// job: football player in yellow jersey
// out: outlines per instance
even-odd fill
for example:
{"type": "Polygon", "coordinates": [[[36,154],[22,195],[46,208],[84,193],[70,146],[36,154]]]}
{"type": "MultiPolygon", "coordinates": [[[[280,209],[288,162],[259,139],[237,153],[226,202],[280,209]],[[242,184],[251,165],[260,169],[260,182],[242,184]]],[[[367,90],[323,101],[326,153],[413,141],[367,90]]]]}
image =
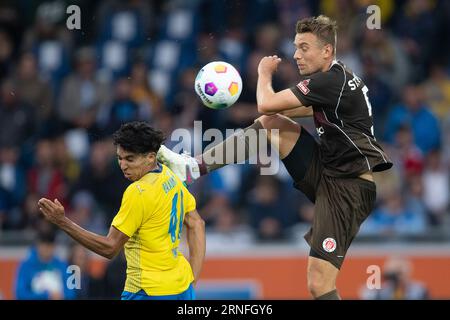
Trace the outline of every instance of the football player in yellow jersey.
{"type": "Polygon", "coordinates": [[[56,225],[85,247],[111,260],[124,246],[127,263],[127,276],[122,299],[179,299],[188,300],[196,298],[193,286],[198,278],[203,264],[205,253],[205,229],[204,222],[196,210],[195,199],[170,169],[157,162],[156,154],[163,140],[162,133],[154,129],[144,122],[131,122],[123,125],[113,136],[117,151],[119,165],[126,178],[134,182],[124,192],[120,209],[113,221],[107,236],[101,236],[83,229],[65,216],[64,208],[58,200],[40,199],[38,203],[40,210],[48,220],[56,225]],[[189,262],[178,250],[183,223],[186,228],[186,232],[189,251],[189,262]]]}

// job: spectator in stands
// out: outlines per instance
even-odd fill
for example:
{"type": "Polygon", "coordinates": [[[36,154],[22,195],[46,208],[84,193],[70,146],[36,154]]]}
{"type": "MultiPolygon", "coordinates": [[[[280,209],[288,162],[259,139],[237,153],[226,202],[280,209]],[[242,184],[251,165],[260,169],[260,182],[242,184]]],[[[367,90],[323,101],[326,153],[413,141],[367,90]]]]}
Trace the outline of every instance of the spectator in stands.
{"type": "Polygon", "coordinates": [[[133,64],[131,72],[131,99],[139,105],[139,118],[147,121],[154,122],[158,117],[162,110],[163,106],[163,102],[161,98],[150,87],[148,80],[148,68],[144,62],[139,61],[133,64]]]}
{"type": "Polygon", "coordinates": [[[80,190],[72,197],[70,209],[67,214],[69,218],[82,227],[93,232],[100,234],[106,234],[107,232],[106,223],[103,212],[100,211],[98,207],[92,194],[88,191],[80,190]]]}
{"type": "Polygon", "coordinates": [[[406,125],[402,125],[398,130],[396,134],[395,139],[394,147],[391,152],[393,161],[396,165],[396,169],[399,170],[403,180],[412,175],[418,175],[422,174],[423,169],[424,165],[424,157],[423,153],[415,143],[412,131],[410,127],[406,125]]]}
{"type": "Polygon", "coordinates": [[[394,30],[407,54],[412,63],[413,69],[410,77],[414,80],[419,80],[426,75],[426,70],[430,63],[433,52],[438,50],[437,25],[437,20],[434,15],[434,11],[435,1],[425,0],[408,0],[404,6],[400,8],[400,11],[394,24],[394,30]]]}
{"type": "Polygon", "coordinates": [[[222,207],[218,214],[217,213],[217,217],[214,230],[215,231],[222,234],[232,234],[237,228],[239,224],[238,217],[235,210],[231,207],[229,203],[226,206],[222,207]]]}
{"type": "Polygon", "coordinates": [[[27,143],[30,143],[36,133],[35,114],[33,108],[21,100],[16,87],[11,80],[6,80],[1,84],[0,93],[0,144],[8,143],[17,146],[22,146],[27,143]]]}
{"type": "Polygon", "coordinates": [[[286,213],[286,208],[280,196],[280,182],[273,176],[258,176],[255,186],[247,195],[247,207],[250,224],[255,230],[259,240],[265,241],[269,240],[274,241],[283,239],[285,236],[284,232],[283,217],[286,213]]]}
{"type": "Polygon", "coordinates": [[[304,202],[299,208],[299,212],[300,218],[303,222],[310,224],[312,224],[314,212],[314,207],[312,203],[308,203],[304,202]]]}
{"type": "Polygon", "coordinates": [[[8,144],[4,145],[0,145],[0,202],[4,202],[0,207],[4,207],[0,211],[4,211],[0,224],[0,229],[4,228],[7,229],[16,229],[20,227],[21,217],[20,211],[19,209],[25,198],[26,190],[26,177],[24,168],[19,163],[19,150],[17,146],[8,144]]]}
{"type": "Polygon", "coordinates": [[[264,56],[271,55],[275,52],[277,52],[280,45],[281,35],[280,28],[275,24],[266,24],[259,27],[256,32],[254,42],[255,40],[255,51],[259,53],[264,56]]]}
{"type": "Polygon", "coordinates": [[[370,58],[363,60],[363,80],[365,84],[369,89],[368,94],[369,100],[371,104],[374,123],[375,136],[382,136],[387,114],[394,97],[394,93],[388,82],[387,82],[379,75],[376,64],[370,58]]]}
{"type": "Polygon", "coordinates": [[[297,220],[292,222],[291,226],[288,226],[288,234],[290,238],[294,241],[302,243],[304,240],[303,236],[308,230],[312,224],[314,215],[314,204],[304,196],[302,197],[297,197],[295,204],[296,206],[292,209],[296,215],[297,220]]]}
{"type": "Polygon", "coordinates": [[[209,226],[208,227],[208,247],[213,251],[222,249],[225,242],[231,247],[237,249],[250,246],[253,244],[254,238],[254,230],[243,220],[243,215],[230,205],[230,203],[226,198],[217,196],[212,199],[212,202],[215,202],[215,207],[208,205],[202,208],[201,214],[209,212],[210,207],[215,211],[212,213],[214,216],[214,224],[209,226]],[[220,199],[222,201],[216,201],[220,199]]]}
{"type": "Polygon", "coordinates": [[[397,257],[390,257],[385,263],[383,270],[383,276],[384,280],[381,285],[381,289],[374,289],[370,290],[366,288],[362,290],[361,295],[362,299],[377,300],[424,300],[429,299],[429,293],[427,287],[423,284],[411,278],[412,270],[412,263],[405,258],[397,257]]]}
{"type": "Polygon", "coordinates": [[[61,95],[58,104],[58,115],[63,122],[66,128],[83,128],[91,131],[95,130],[96,120],[101,107],[106,104],[110,95],[109,89],[107,85],[97,80],[95,77],[96,64],[95,59],[95,53],[92,48],[87,47],[78,49],[75,58],[76,71],[68,76],[64,81],[62,86],[61,95]]]}
{"type": "Polygon", "coordinates": [[[432,111],[439,119],[444,119],[448,115],[450,106],[450,77],[447,73],[444,66],[435,64],[431,67],[430,72],[430,76],[423,85],[425,96],[426,103],[429,104],[432,111]]]}
{"type": "Polygon", "coordinates": [[[129,184],[122,174],[115,161],[115,151],[112,144],[106,140],[101,140],[93,143],[91,149],[90,156],[87,165],[81,169],[81,174],[77,182],[73,188],[72,193],[73,194],[81,190],[85,190],[90,192],[99,206],[99,209],[109,215],[105,217],[106,221],[105,227],[109,226],[112,220],[114,214],[119,208],[123,192],[129,184]],[[100,189],[98,186],[102,186],[100,189]]]}
{"type": "Polygon", "coordinates": [[[405,205],[411,212],[415,212],[417,216],[424,217],[425,219],[425,223],[427,227],[430,225],[430,212],[425,204],[423,194],[424,196],[424,185],[422,175],[418,174],[413,174],[415,175],[411,175],[405,183],[406,185],[404,191],[405,205]]]}
{"type": "Polygon", "coordinates": [[[103,289],[102,299],[120,299],[121,294],[124,289],[124,285],[126,278],[126,274],[127,264],[125,254],[123,249],[114,259],[107,261],[107,264],[104,276],[101,280],[103,289]]]}
{"type": "Polygon", "coordinates": [[[53,227],[43,222],[41,228],[38,232],[36,245],[32,247],[27,258],[20,264],[17,275],[15,291],[17,299],[36,300],[50,300],[73,299],[75,295],[74,291],[69,289],[66,284],[68,279],[67,268],[67,263],[56,256],[55,251],[55,232],[53,227]]]}
{"type": "Polygon", "coordinates": [[[127,122],[136,121],[140,119],[140,108],[138,104],[132,99],[132,92],[131,81],[127,78],[124,77],[117,80],[114,86],[114,98],[111,105],[106,109],[107,115],[106,121],[102,124],[102,128],[105,134],[109,135],[119,129],[121,125],[127,122]]]}
{"type": "Polygon", "coordinates": [[[230,196],[225,189],[224,182],[221,175],[214,172],[205,179],[201,181],[198,186],[193,185],[190,187],[190,191],[196,198],[201,199],[198,203],[202,208],[200,212],[206,224],[206,229],[214,229],[217,220],[223,207],[230,207],[230,196]]]}
{"type": "Polygon", "coordinates": [[[395,106],[391,111],[388,116],[385,129],[385,139],[391,143],[394,141],[395,134],[402,125],[409,125],[412,130],[415,142],[425,155],[432,150],[440,147],[441,143],[441,134],[439,122],[435,115],[430,110],[429,106],[424,103],[423,91],[419,85],[409,84],[404,88],[402,98],[402,103],[395,106]]]}
{"type": "Polygon", "coordinates": [[[381,203],[367,219],[362,225],[360,233],[366,235],[380,235],[388,237],[420,235],[424,235],[427,229],[427,218],[422,210],[417,210],[417,207],[411,206],[405,200],[400,191],[388,195],[384,202],[381,203]]]}
{"type": "Polygon", "coordinates": [[[448,166],[443,161],[440,150],[433,150],[427,155],[423,177],[424,190],[423,199],[425,204],[430,213],[430,220],[433,225],[442,225],[447,218],[448,220],[448,212],[450,201],[450,176],[448,166]]]}
{"type": "Polygon", "coordinates": [[[68,147],[69,141],[68,142],[64,135],[60,135],[55,137],[53,141],[53,148],[56,168],[62,173],[65,183],[66,181],[69,187],[76,183],[81,173],[81,164],[74,156],[70,151],[68,147]]]}
{"type": "Polygon", "coordinates": [[[32,52],[36,57],[40,75],[51,84],[52,89],[55,93],[59,92],[62,79],[70,71],[70,55],[73,49],[73,32],[66,27],[66,8],[64,2],[60,1],[41,1],[35,11],[34,24],[24,32],[21,49],[25,52],[32,52]]]}
{"type": "Polygon", "coordinates": [[[347,0],[339,0],[335,1],[331,0],[320,0],[320,11],[324,14],[331,17],[337,21],[340,30],[340,34],[345,34],[349,32],[351,28],[351,24],[357,15],[358,7],[357,1],[347,0]],[[346,10],[342,10],[343,7],[346,10]]]}
{"type": "Polygon", "coordinates": [[[366,76],[363,71],[363,67],[361,59],[354,47],[354,42],[350,34],[340,33],[340,38],[336,45],[337,45],[336,52],[338,60],[343,62],[347,68],[348,68],[355,74],[363,76],[364,82],[369,88],[373,88],[367,84],[366,76]]]}
{"type": "Polygon", "coordinates": [[[37,193],[28,192],[23,202],[22,207],[21,227],[23,231],[27,231],[34,232],[38,227],[42,217],[40,212],[38,206],[36,206],[36,202],[41,198],[37,193]]]}
{"type": "Polygon", "coordinates": [[[64,180],[64,178],[60,170],[56,167],[55,160],[55,156],[53,148],[53,141],[49,139],[42,139],[37,142],[36,147],[35,163],[28,173],[28,192],[37,194],[41,197],[47,197],[51,199],[59,198],[62,203],[66,203],[67,186],[64,180]]]}
{"type": "Polygon", "coordinates": [[[369,59],[375,64],[379,77],[384,81],[388,83],[390,87],[396,91],[401,89],[410,79],[410,64],[405,53],[397,41],[388,30],[382,29],[369,30],[364,24],[360,29],[362,33],[359,46],[358,47],[362,62],[369,59]]]}
{"type": "MultiPolygon", "coordinates": [[[[175,127],[189,128],[193,128],[193,122],[198,119],[200,112],[202,111],[201,104],[195,92],[192,88],[198,71],[192,68],[189,68],[181,71],[178,82],[178,87],[174,94],[172,112],[173,114],[177,114],[175,127]]],[[[209,114],[214,115],[210,111],[209,114]]],[[[205,123],[208,127],[209,123],[205,123]]]]}
{"type": "Polygon", "coordinates": [[[0,29],[0,81],[4,80],[9,74],[12,66],[13,56],[13,44],[10,35],[4,30],[0,29]]]}
{"type": "Polygon", "coordinates": [[[54,111],[53,106],[53,93],[50,85],[39,76],[38,71],[36,57],[30,52],[25,52],[20,58],[17,70],[14,75],[13,81],[22,100],[34,108],[36,117],[35,120],[39,132],[45,132],[46,128],[49,124],[48,122],[54,111]]]}
{"type": "Polygon", "coordinates": [[[101,298],[103,294],[103,286],[100,279],[97,279],[91,276],[90,267],[91,261],[88,250],[81,245],[77,243],[73,243],[70,247],[69,251],[68,260],[68,264],[75,267],[79,268],[80,274],[80,284],[79,288],[72,289],[75,293],[75,299],[80,300],[93,299],[97,298],[101,298]]]}

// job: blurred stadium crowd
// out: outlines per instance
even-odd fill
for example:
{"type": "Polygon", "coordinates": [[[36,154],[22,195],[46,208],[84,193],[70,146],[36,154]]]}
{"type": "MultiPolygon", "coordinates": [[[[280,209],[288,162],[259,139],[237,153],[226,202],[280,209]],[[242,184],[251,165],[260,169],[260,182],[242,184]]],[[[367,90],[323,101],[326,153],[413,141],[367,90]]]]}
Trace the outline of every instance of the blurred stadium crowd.
{"type": "MultiPolygon", "coordinates": [[[[449,1],[413,0],[398,1],[328,0],[279,0],[217,1],[195,0],[146,1],[140,0],[71,1],[3,0],[0,8],[0,231],[23,234],[33,232],[41,219],[36,203],[40,197],[57,198],[65,205],[67,215],[82,226],[95,232],[106,233],[120,203],[122,194],[128,184],[118,168],[110,136],[124,121],[147,120],[169,136],[175,128],[193,129],[194,120],[201,120],[203,128],[239,128],[247,126],[258,116],[255,95],[258,61],[265,55],[278,54],[284,58],[274,80],[274,88],[281,89],[295,85],[300,79],[293,60],[295,24],[298,19],[322,13],[337,19],[339,26],[337,56],[366,82],[373,110],[376,135],[395,162],[395,167],[378,178],[378,201],[373,213],[363,226],[359,237],[429,237],[441,240],[450,228],[450,111],[450,5],[449,1]],[[244,90],[237,104],[220,112],[202,106],[193,89],[196,73],[204,64],[216,60],[223,60],[235,65],[243,77],[244,90]],[[381,9],[382,29],[369,30],[366,26],[368,4],[378,4],[381,9]],[[81,30],[68,30],[66,7],[76,3],[81,9],[81,30]]],[[[199,180],[191,189],[196,196],[199,210],[207,222],[208,243],[242,244],[263,241],[298,241],[314,215],[312,204],[295,188],[283,167],[277,175],[261,177],[257,166],[234,164],[199,180]]],[[[315,133],[312,120],[301,123],[315,133]]],[[[169,148],[178,143],[167,139],[169,148]]]]}

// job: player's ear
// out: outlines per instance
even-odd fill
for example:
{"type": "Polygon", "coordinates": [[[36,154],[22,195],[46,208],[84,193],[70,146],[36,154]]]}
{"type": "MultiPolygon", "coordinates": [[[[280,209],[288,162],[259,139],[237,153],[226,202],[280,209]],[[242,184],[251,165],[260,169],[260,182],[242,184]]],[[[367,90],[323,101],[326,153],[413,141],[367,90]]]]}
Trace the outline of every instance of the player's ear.
{"type": "Polygon", "coordinates": [[[333,56],[334,54],[334,47],[330,44],[325,44],[323,48],[324,52],[327,58],[328,57],[333,56]]]}
{"type": "Polygon", "coordinates": [[[147,157],[147,159],[151,162],[149,163],[154,163],[156,160],[156,152],[149,152],[146,157],[147,157]]]}

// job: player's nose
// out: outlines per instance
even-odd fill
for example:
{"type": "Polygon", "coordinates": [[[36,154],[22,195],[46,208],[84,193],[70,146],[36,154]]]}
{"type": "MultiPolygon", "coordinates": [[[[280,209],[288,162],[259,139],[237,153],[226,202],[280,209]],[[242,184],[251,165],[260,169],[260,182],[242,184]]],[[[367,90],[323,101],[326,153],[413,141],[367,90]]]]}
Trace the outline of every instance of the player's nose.
{"type": "Polygon", "coordinates": [[[120,161],[119,162],[119,166],[123,172],[124,171],[125,171],[127,167],[125,163],[126,162],[120,161]]]}

